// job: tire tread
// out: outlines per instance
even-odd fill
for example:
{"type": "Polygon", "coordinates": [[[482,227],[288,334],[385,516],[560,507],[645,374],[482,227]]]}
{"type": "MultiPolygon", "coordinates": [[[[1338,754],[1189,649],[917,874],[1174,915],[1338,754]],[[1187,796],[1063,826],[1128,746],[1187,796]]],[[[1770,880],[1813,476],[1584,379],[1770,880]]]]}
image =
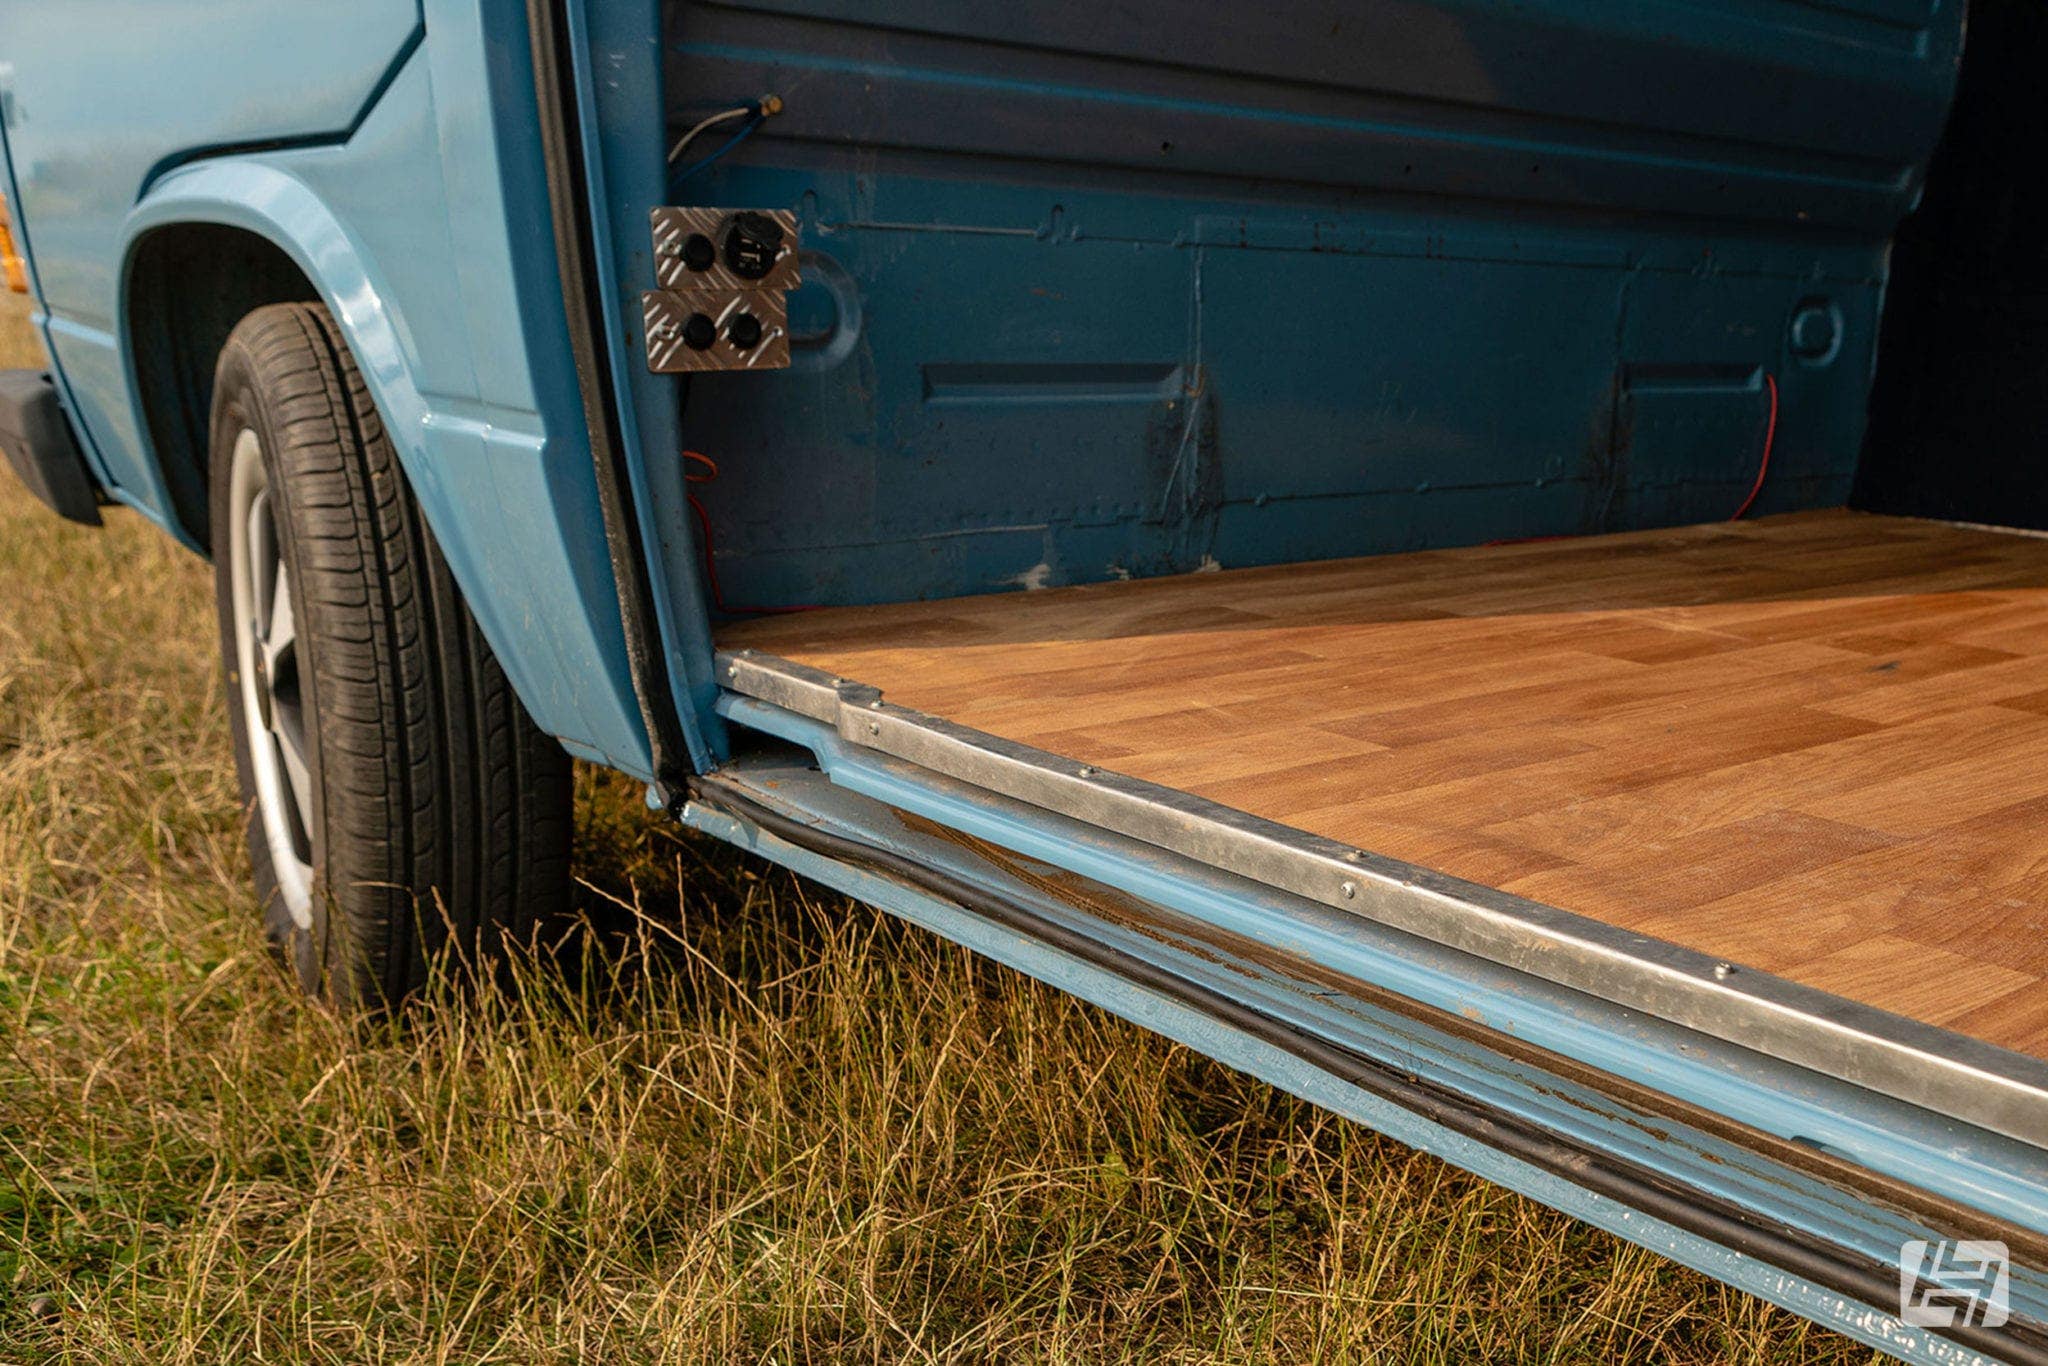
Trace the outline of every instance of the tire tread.
{"type": "MultiPolygon", "coordinates": [[[[506,939],[526,940],[567,907],[570,763],[558,744],[535,727],[485,641],[413,497],[375,404],[332,316],[320,305],[284,304],[258,309],[239,325],[224,351],[216,404],[232,373],[244,370],[262,392],[255,404],[270,416],[274,480],[281,471],[294,583],[302,603],[301,650],[310,649],[317,724],[325,858],[315,877],[330,907],[321,948],[329,994],[352,1000],[393,1002],[419,991],[444,950],[477,967],[494,960],[506,939]]],[[[251,838],[260,864],[267,858],[259,832],[251,838]]]]}

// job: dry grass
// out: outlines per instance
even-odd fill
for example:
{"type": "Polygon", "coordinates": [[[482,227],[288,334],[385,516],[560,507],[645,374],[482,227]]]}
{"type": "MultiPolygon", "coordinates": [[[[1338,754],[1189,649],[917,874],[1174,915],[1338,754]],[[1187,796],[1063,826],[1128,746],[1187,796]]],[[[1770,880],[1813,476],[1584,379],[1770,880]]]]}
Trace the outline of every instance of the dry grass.
{"type": "Polygon", "coordinates": [[[11,367],[30,367],[44,364],[39,340],[30,320],[31,305],[26,295],[18,295],[0,288],[0,365],[11,367]]]}
{"type": "Polygon", "coordinates": [[[582,774],[579,861],[595,925],[580,972],[503,997],[432,1003],[396,1027],[356,1028],[298,1000],[266,956],[248,891],[203,567],[125,512],[100,534],[60,525],[0,478],[0,1362],[409,1362],[929,1360],[1870,1361],[1856,1345],[1354,1127],[873,912],[660,825],[624,782],[582,774]]]}

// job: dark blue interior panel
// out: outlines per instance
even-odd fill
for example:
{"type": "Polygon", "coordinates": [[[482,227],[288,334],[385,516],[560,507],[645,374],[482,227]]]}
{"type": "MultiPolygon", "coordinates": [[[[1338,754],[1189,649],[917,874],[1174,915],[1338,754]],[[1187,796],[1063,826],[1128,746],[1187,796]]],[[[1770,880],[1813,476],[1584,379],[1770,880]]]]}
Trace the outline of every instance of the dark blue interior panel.
{"type": "Polygon", "coordinates": [[[1629,4],[1279,0],[1267,5],[902,3],[881,8],[838,0],[671,7],[665,80],[673,127],[772,90],[787,108],[714,165],[670,187],[672,202],[795,207],[807,249],[790,372],[698,376],[689,395],[684,438],[720,462],[720,479],[702,487],[727,600],[736,604],[878,601],[1709,519],[1733,512],[1756,474],[1775,380],[1782,407],[1763,511],[1841,503],[1856,471],[1890,236],[1914,200],[1953,85],[1961,15],[1953,0],[1725,0],[1629,4]]]}

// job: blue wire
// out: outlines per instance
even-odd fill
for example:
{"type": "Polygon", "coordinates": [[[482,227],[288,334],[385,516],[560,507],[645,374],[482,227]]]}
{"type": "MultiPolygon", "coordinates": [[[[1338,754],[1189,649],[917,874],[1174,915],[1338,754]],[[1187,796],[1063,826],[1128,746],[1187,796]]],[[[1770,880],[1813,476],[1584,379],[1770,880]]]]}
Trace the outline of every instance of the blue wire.
{"type": "Polygon", "coordinates": [[[668,183],[672,186],[698,173],[723,157],[758,128],[766,117],[758,108],[744,119],[738,131],[728,140],[714,151],[671,175],[668,183]]]}

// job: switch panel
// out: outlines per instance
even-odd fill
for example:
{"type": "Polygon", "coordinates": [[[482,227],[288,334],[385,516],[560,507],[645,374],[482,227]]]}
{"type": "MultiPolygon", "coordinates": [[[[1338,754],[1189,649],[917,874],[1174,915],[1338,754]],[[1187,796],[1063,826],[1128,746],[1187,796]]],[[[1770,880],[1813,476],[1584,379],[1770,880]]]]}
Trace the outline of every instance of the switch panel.
{"type": "Polygon", "coordinates": [[[661,207],[650,215],[658,289],[642,295],[649,368],[660,373],[785,368],[790,360],[786,293],[800,282],[796,216],[787,210],[743,210],[703,207],[661,207]]]}
{"type": "Polygon", "coordinates": [[[754,289],[786,291],[798,285],[798,236],[794,213],[786,210],[738,210],[704,207],[662,207],[652,210],[651,219],[657,283],[663,289],[754,289]]]}
{"type": "Polygon", "coordinates": [[[659,373],[786,368],[791,361],[785,297],[779,290],[697,290],[653,290],[642,295],[649,369],[659,373]]]}

